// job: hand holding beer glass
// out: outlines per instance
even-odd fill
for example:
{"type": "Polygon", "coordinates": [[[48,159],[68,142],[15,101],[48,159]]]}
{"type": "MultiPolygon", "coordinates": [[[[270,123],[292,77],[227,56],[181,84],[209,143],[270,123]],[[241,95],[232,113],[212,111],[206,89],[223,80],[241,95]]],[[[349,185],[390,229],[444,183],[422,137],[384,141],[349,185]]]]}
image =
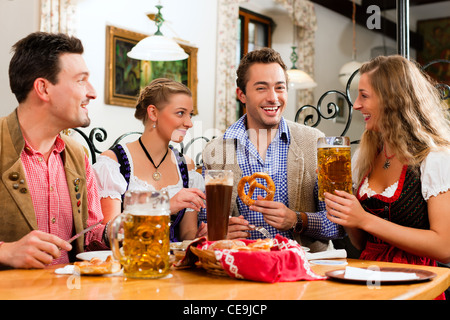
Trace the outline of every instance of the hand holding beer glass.
{"type": "Polygon", "coordinates": [[[208,241],[222,240],[227,238],[228,225],[233,184],[233,173],[229,170],[205,170],[206,203],[208,231],[208,241]]]}
{"type": "Polygon", "coordinates": [[[170,246],[170,209],[168,192],[165,189],[160,191],[127,191],[124,198],[124,212],[115,218],[111,224],[110,236],[111,248],[114,256],[123,265],[125,277],[140,278],[152,279],[164,277],[169,274],[170,266],[169,260],[170,246]],[[120,248],[119,242],[122,230],[123,232],[123,246],[120,248]]]}
{"type": "Polygon", "coordinates": [[[319,196],[319,200],[324,201],[324,192],[332,193],[336,190],[346,191],[351,194],[352,190],[351,156],[350,141],[348,137],[322,137],[318,139],[317,147],[318,165],[318,176],[319,196]]]}

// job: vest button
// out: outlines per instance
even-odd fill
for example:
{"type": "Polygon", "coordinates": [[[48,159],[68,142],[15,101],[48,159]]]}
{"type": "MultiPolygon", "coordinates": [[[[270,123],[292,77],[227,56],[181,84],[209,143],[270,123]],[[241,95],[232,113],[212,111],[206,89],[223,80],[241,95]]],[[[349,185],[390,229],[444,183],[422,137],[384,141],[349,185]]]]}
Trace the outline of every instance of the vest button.
{"type": "Polygon", "coordinates": [[[17,181],[19,178],[19,173],[17,172],[12,172],[11,174],[10,172],[9,179],[13,181],[17,181]]]}

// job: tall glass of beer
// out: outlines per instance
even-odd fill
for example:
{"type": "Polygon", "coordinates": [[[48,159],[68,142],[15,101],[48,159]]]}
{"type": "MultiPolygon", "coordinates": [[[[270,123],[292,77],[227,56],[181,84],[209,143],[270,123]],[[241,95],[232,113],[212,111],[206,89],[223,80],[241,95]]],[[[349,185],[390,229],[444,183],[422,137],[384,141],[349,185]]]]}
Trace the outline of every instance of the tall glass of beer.
{"type": "Polygon", "coordinates": [[[317,147],[318,149],[318,176],[319,196],[319,200],[324,201],[324,192],[332,193],[336,190],[345,191],[352,194],[351,156],[350,141],[349,137],[334,136],[336,137],[322,137],[318,139],[317,147]]]}
{"type": "Polygon", "coordinates": [[[169,274],[170,268],[169,258],[170,248],[170,238],[169,234],[170,224],[170,209],[168,192],[164,189],[160,191],[127,191],[124,198],[124,209],[123,213],[114,219],[110,227],[110,236],[111,248],[114,256],[123,265],[125,277],[134,278],[154,279],[163,277],[169,274]],[[123,240],[123,246],[119,246],[123,240]]]}
{"type": "Polygon", "coordinates": [[[208,240],[211,241],[226,239],[227,235],[229,214],[230,214],[231,200],[233,184],[233,174],[231,170],[206,170],[205,174],[205,178],[206,200],[208,240]]]}

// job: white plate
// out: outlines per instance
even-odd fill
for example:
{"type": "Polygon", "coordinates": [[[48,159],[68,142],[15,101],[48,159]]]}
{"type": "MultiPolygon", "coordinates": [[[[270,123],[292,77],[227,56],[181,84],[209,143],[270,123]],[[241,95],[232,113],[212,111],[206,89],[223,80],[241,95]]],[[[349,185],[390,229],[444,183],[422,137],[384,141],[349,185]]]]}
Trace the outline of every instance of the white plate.
{"type": "Polygon", "coordinates": [[[306,252],[310,251],[310,248],[309,247],[301,246],[302,249],[306,252]]]}
{"type": "Polygon", "coordinates": [[[77,254],[76,257],[77,258],[81,260],[83,260],[90,261],[92,258],[97,257],[105,261],[107,257],[111,255],[112,257],[112,251],[108,250],[104,250],[106,251],[90,251],[77,254]]]}
{"type": "MultiPolygon", "coordinates": [[[[333,280],[366,283],[367,285],[367,281],[378,281],[381,283],[396,283],[417,282],[422,281],[429,280],[437,276],[436,274],[430,271],[426,270],[407,268],[381,267],[378,272],[377,270],[365,277],[350,277],[346,276],[346,269],[342,269],[325,272],[326,276],[333,280]],[[407,272],[407,277],[403,276],[407,272]],[[395,276],[396,273],[399,276],[395,276]],[[385,274],[383,277],[383,273],[385,274]]],[[[367,270],[362,268],[360,269],[367,270]]]]}
{"type": "Polygon", "coordinates": [[[337,260],[311,260],[309,261],[311,264],[322,265],[333,265],[331,266],[338,265],[347,265],[347,261],[337,260]]]}

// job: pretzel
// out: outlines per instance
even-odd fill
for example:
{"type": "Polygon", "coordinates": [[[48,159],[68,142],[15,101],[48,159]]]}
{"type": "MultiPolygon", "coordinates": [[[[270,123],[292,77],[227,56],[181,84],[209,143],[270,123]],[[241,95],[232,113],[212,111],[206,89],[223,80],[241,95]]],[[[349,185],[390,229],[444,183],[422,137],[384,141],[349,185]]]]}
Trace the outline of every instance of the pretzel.
{"type": "Polygon", "coordinates": [[[264,200],[269,200],[269,201],[273,200],[275,192],[275,185],[273,181],[270,176],[266,173],[261,172],[257,172],[250,176],[243,177],[240,181],[238,185],[238,194],[242,201],[248,206],[255,204],[255,200],[251,199],[255,188],[260,188],[266,191],[267,194],[264,200]],[[266,179],[267,187],[256,181],[257,177],[258,178],[266,179]],[[245,194],[244,187],[247,182],[251,185],[250,186],[248,194],[245,194]]]}
{"type": "Polygon", "coordinates": [[[246,245],[245,242],[238,240],[220,240],[213,243],[209,246],[207,250],[212,250],[210,251],[228,249],[242,251],[269,251],[274,245],[273,239],[257,239],[257,240],[246,245]]]}
{"type": "Polygon", "coordinates": [[[274,243],[272,239],[259,239],[254,242],[248,244],[247,246],[233,248],[239,251],[252,251],[250,252],[257,251],[270,251],[270,250],[274,245],[274,243]]]}
{"type": "Polygon", "coordinates": [[[80,274],[107,274],[116,273],[120,271],[121,267],[120,263],[112,258],[113,257],[109,255],[105,261],[97,257],[92,258],[90,261],[83,261],[74,263],[75,266],[79,267],[80,271],[80,274]]]}
{"type": "Polygon", "coordinates": [[[217,250],[228,249],[232,249],[240,247],[245,247],[246,245],[243,241],[237,240],[218,240],[211,244],[208,248],[208,250],[212,250],[219,249],[217,250]]]}

